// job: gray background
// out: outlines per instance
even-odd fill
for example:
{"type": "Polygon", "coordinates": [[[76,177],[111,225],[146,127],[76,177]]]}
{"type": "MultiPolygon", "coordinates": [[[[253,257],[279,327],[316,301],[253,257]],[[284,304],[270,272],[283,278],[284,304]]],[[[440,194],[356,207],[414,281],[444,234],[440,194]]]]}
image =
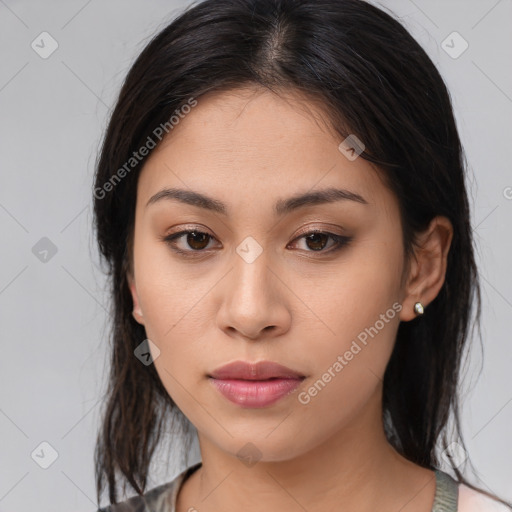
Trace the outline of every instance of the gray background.
{"type": "MultiPolygon", "coordinates": [[[[0,275],[0,334],[2,353],[0,360],[0,511],[66,510],[95,511],[93,451],[107,359],[106,346],[107,298],[92,234],[91,189],[94,163],[108,113],[129,66],[153,34],[167,24],[189,2],[173,0],[129,1],[71,0],[24,1],[0,0],[0,159],[0,223],[2,236],[0,275]],[[58,42],[58,49],[45,60],[30,46],[34,40],[40,52],[51,47],[49,36],[39,36],[45,30],[58,42]],[[46,470],[39,465],[51,462],[51,449],[39,443],[48,442],[59,456],[46,470]]],[[[484,486],[512,500],[512,394],[511,377],[512,347],[509,322],[512,317],[512,247],[510,222],[512,218],[512,188],[510,126],[512,107],[512,58],[512,0],[451,1],[397,0],[381,3],[396,13],[437,64],[451,90],[458,123],[470,166],[472,217],[483,284],[483,320],[484,358],[475,342],[463,385],[463,427],[469,453],[484,486]],[[452,57],[463,49],[463,41],[450,33],[457,31],[470,46],[458,58],[452,57]]],[[[183,469],[172,460],[168,469],[163,468],[163,453],[156,459],[150,487],[169,480],[183,469]]]]}

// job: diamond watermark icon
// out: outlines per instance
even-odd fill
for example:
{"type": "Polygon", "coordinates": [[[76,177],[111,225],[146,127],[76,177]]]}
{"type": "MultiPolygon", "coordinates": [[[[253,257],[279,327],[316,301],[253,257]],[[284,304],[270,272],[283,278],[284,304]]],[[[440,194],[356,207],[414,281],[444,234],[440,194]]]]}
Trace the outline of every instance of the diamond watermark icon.
{"type": "Polygon", "coordinates": [[[43,469],[47,469],[57,460],[58,456],[58,452],[54,449],[52,445],[46,441],[42,441],[31,453],[31,458],[43,469]]]}
{"type": "Polygon", "coordinates": [[[151,364],[159,357],[160,353],[158,346],[148,339],[146,339],[136,347],[134,351],[135,356],[146,366],[148,366],[151,364]]]}
{"type": "Polygon", "coordinates": [[[262,452],[252,443],[248,441],[237,453],[237,458],[244,464],[249,467],[253,466],[260,460],[262,456],[262,452]]]}
{"type": "Polygon", "coordinates": [[[43,31],[32,41],[31,46],[34,51],[43,59],[47,59],[57,50],[59,46],[57,41],[47,32],[43,31]]]}
{"type": "Polygon", "coordinates": [[[456,31],[454,31],[447,36],[442,42],[441,45],[442,49],[453,59],[456,59],[462,55],[467,49],[469,45],[467,41],[463,38],[461,34],[456,31]]]}
{"type": "Polygon", "coordinates": [[[57,252],[57,247],[50,239],[46,237],[42,237],[32,248],[32,252],[41,262],[46,263],[51,260],[57,252]]]}
{"type": "Polygon", "coordinates": [[[365,150],[365,145],[355,134],[351,134],[341,142],[338,148],[339,150],[348,160],[353,161],[358,158],[361,153],[365,150]]]}
{"type": "Polygon", "coordinates": [[[245,262],[249,263],[253,263],[259,256],[263,252],[263,248],[261,246],[252,236],[247,237],[237,246],[236,251],[245,262]]]}
{"type": "Polygon", "coordinates": [[[446,448],[441,454],[442,459],[450,466],[457,467],[457,468],[467,459],[468,455],[465,449],[458,443],[454,441],[449,445],[446,448]]]}

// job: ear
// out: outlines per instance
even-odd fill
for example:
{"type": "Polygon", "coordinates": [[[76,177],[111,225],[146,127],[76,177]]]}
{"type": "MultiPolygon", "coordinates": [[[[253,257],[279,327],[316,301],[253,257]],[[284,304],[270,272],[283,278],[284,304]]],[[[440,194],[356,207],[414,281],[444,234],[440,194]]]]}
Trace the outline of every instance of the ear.
{"type": "Polygon", "coordinates": [[[141,310],[134,280],[132,274],[128,274],[127,278],[132,297],[133,303],[133,309],[132,314],[136,321],[142,325],[144,325],[143,315],[141,310]]]}
{"type": "Polygon", "coordinates": [[[403,308],[400,313],[400,321],[410,321],[418,316],[413,309],[416,302],[421,302],[426,310],[429,303],[433,301],[438,294],[444,283],[447,265],[447,258],[453,235],[453,228],[449,219],[443,216],[438,216],[433,219],[426,230],[419,235],[414,252],[405,286],[405,293],[402,303],[403,308]]]}

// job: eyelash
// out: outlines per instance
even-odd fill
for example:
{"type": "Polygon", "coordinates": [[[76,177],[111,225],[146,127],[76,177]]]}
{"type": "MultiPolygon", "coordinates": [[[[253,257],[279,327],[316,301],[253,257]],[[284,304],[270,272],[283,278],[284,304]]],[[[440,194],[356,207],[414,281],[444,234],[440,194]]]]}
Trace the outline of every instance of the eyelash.
{"type": "MultiPolygon", "coordinates": [[[[184,257],[193,258],[197,257],[208,251],[207,249],[197,250],[186,250],[186,251],[176,248],[176,241],[188,234],[205,235],[209,236],[210,240],[215,238],[207,232],[193,229],[176,232],[160,238],[163,241],[169,245],[174,252],[184,257]]],[[[352,237],[340,235],[317,229],[313,229],[302,234],[293,240],[293,243],[303,238],[305,238],[313,234],[321,234],[326,235],[336,243],[329,249],[316,251],[310,250],[305,252],[318,253],[322,255],[334,253],[346,246],[352,241],[352,237]]]]}

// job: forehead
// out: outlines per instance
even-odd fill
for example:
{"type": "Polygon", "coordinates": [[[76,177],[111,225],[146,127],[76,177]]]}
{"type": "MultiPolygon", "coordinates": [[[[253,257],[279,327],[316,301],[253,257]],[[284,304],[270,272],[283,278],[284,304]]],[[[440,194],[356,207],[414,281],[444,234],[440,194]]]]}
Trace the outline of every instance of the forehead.
{"type": "Polygon", "coordinates": [[[268,157],[278,158],[282,155],[289,158],[292,152],[299,155],[311,149],[327,136],[334,140],[334,134],[327,134],[328,124],[319,107],[294,91],[280,91],[279,94],[257,87],[246,87],[229,91],[214,91],[200,97],[189,113],[183,116],[154,151],[150,159],[157,158],[170,145],[186,144],[188,150],[193,146],[202,155],[216,153],[228,161],[230,153],[235,158],[249,153],[251,157],[258,156],[258,160],[268,157]],[[299,139],[302,143],[301,148],[294,146],[299,139]]]}
{"type": "Polygon", "coordinates": [[[371,164],[361,158],[351,161],[337,148],[343,139],[330,128],[322,107],[297,93],[289,91],[279,95],[264,89],[244,88],[231,91],[209,93],[197,99],[197,105],[184,115],[148,158],[139,178],[138,189],[138,206],[142,207],[153,194],[166,187],[186,188],[219,198],[225,198],[225,203],[242,205],[249,197],[261,205],[267,197],[276,200],[296,193],[329,187],[341,187],[362,195],[370,205],[378,206],[394,200],[371,164]]]}

